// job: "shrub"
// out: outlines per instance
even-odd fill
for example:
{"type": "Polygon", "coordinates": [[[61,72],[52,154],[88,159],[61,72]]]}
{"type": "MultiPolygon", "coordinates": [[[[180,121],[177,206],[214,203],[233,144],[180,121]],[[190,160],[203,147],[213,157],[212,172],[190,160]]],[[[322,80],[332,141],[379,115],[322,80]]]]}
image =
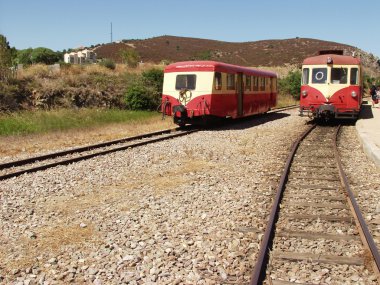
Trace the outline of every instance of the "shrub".
{"type": "Polygon", "coordinates": [[[143,71],[142,74],[143,83],[144,83],[149,86],[154,88],[157,93],[161,93],[163,86],[163,82],[164,74],[163,70],[157,68],[153,68],[146,71],[143,71]]]}
{"type": "Polygon", "coordinates": [[[135,68],[138,66],[139,59],[140,57],[138,53],[135,49],[129,49],[125,50],[122,50],[120,53],[123,63],[125,63],[128,67],[135,68]]]}
{"type": "Polygon", "coordinates": [[[212,58],[212,51],[208,50],[204,51],[202,51],[197,53],[189,59],[194,60],[211,60],[212,58]]]}
{"type": "Polygon", "coordinates": [[[126,103],[128,108],[132,110],[144,110],[151,109],[153,104],[148,92],[147,88],[146,88],[140,83],[136,83],[127,88],[126,97],[126,103]]]}
{"type": "Polygon", "coordinates": [[[163,83],[164,73],[162,69],[154,68],[153,68],[146,71],[142,72],[142,81],[145,86],[150,93],[151,98],[152,102],[152,105],[156,107],[160,104],[161,100],[161,96],[163,87],[163,83]]]}
{"type": "Polygon", "coordinates": [[[101,61],[100,64],[100,65],[112,70],[114,70],[116,66],[114,61],[110,59],[105,59],[101,61]]]}
{"type": "Polygon", "coordinates": [[[294,99],[299,100],[300,96],[301,82],[301,72],[300,70],[296,70],[294,71],[290,71],[287,76],[279,80],[279,92],[282,94],[290,94],[292,95],[294,99]]]}
{"type": "Polygon", "coordinates": [[[23,108],[27,106],[27,98],[31,96],[31,92],[29,88],[30,83],[29,80],[20,80],[12,79],[7,82],[7,84],[0,84],[0,112],[16,111],[23,108]]]}

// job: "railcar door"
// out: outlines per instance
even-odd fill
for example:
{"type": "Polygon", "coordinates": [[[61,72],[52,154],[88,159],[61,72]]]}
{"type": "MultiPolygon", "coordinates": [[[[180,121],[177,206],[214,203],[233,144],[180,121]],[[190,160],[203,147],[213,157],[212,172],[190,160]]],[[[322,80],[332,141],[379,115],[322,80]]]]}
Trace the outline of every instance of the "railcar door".
{"type": "Polygon", "coordinates": [[[237,76],[237,97],[237,116],[239,117],[243,116],[243,92],[244,88],[243,83],[243,75],[242,73],[238,73],[237,76]]]}

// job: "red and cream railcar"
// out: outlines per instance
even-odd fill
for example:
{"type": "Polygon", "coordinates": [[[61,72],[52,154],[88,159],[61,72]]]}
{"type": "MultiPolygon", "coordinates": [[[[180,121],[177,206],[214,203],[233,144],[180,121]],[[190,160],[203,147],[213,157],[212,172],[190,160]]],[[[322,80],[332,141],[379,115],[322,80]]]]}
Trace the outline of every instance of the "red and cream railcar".
{"type": "Polygon", "coordinates": [[[362,91],[361,66],[360,59],[354,57],[335,54],[324,54],[307,58],[303,61],[302,72],[302,79],[300,99],[300,114],[301,116],[306,114],[315,118],[321,118],[325,119],[336,118],[350,118],[354,119],[358,117],[362,100],[362,91]]]}
{"type": "Polygon", "coordinates": [[[166,115],[173,116],[176,124],[181,125],[207,122],[209,118],[238,118],[266,112],[276,104],[277,96],[277,77],[275,73],[254,69],[247,68],[213,61],[190,61],[186,62],[180,62],[168,65],[164,71],[164,78],[162,100],[162,112],[166,115]]]}

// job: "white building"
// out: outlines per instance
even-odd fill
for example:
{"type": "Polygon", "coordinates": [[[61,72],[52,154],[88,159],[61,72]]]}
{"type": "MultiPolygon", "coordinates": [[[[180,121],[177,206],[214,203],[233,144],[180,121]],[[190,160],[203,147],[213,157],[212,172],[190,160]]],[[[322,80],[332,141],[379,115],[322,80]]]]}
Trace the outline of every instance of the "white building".
{"type": "Polygon", "coordinates": [[[86,50],[76,51],[78,52],[65,53],[64,56],[64,62],[66,63],[77,64],[92,63],[96,62],[96,53],[92,50],[84,49],[86,50]]]}

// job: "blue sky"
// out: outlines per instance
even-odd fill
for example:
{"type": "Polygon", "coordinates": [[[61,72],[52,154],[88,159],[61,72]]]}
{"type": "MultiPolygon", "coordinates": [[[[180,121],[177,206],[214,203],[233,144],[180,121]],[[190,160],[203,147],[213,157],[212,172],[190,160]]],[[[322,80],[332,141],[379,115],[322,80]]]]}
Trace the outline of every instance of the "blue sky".
{"type": "Polygon", "coordinates": [[[320,0],[316,1],[310,0],[193,0],[189,1],[177,0],[91,0],[68,0],[64,1],[44,0],[0,0],[0,33],[6,36],[11,45],[19,49],[42,46],[57,50],[110,42],[110,23],[113,22],[113,39],[143,39],[163,35],[185,36],[234,42],[239,42],[300,37],[312,38],[333,41],[358,47],[380,57],[380,0],[320,0]]]}

